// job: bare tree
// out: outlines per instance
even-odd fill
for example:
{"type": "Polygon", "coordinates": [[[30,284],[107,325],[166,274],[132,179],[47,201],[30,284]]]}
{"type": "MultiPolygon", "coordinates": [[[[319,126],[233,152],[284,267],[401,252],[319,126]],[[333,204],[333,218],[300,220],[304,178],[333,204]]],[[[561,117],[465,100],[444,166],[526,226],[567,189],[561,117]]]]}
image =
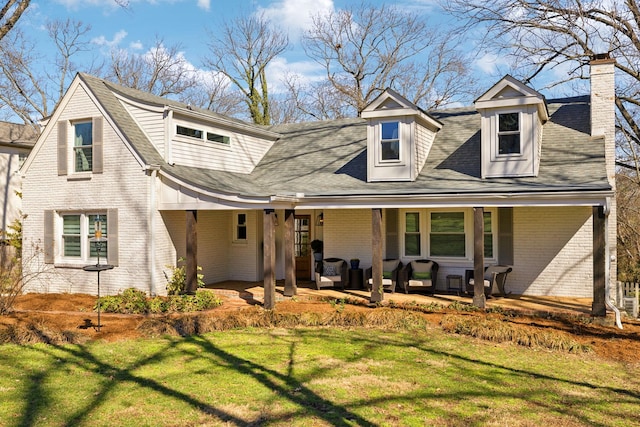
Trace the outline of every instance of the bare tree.
{"type": "Polygon", "coordinates": [[[72,60],[75,55],[90,49],[86,36],[91,27],[80,22],[67,19],[66,21],[53,21],[46,24],[48,35],[54,46],[51,50],[55,67],[42,67],[42,64],[50,60],[44,55],[48,50],[36,45],[34,41],[29,38],[17,27],[0,41],[0,101],[5,105],[5,113],[15,114],[26,123],[35,124],[40,119],[49,115],[62,97],[69,82],[78,69],[72,60]]]}
{"type": "Polygon", "coordinates": [[[0,40],[14,27],[16,23],[28,7],[30,3],[30,0],[22,0],[18,1],[14,0],[6,1],[0,10],[0,40]]]}
{"type": "Polygon", "coordinates": [[[212,70],[224,74],[229,80],[242,94],[250,116],[254,123],[265,125],[271,124],[269,89],[266,74],[266,68],[274,59],[288,48],[288,38],[284,32],[270,24],[262,13],[258,15],[242,16],[225,23],[214,31],[210,31],[209,50],[209,56],[204,59],[204,64],[212,70]]]}
{"type": "Polygon", "coordinates": [[[542,76],[551,80],[550,87],[568,82],[574,83],[588,78],[588,64],[595,54],[608,53],[616,60],[616,131],[618,178],[618,218],[620,271],[637,276],[640,271],[640,236],[637,232],[640,215],[637,202],[640,173],[640,8],[636,0],[596,0],[585,2],[578,0],[500,0],[490,2],[476,0],[444,0],[444,6],[460,20],[467,30],[480,30],[487,35],[483,47],[510,59],[518,76],[527,82],[542,76]]]}
{"type": "MultiPolygon", "coordinates": [[[[355,7],[313,17],[312,27],[303,35],[303,45],[308,56],[322,66],[327,80],[333,89],[338,102],[348,102],[352,115],[359,115],[366,106],[386,88],[394,88],[416,104],[426,109],[437,107],[452,102],[468,94],[468,90],[473,87],[473,80],[468,72],[461,54],[455,50],[447,32],[430,25],[418,15],[408,13],[394,6],[383,6],[376,7],[363,4],[355,7]]],[[[326,111],[331,119],[339,112],[326,111]]],[[[324,87],[324,95],[332,94],[324,87]]]]}
{"type": "Polygon", "coordinates": [[[111,60],[105,75],[106,79],[111,79],[125,86],[161,96],[178,95],[182,94],[197,84],[196,75],[194,68],[183,55],[180,44],[165,46],[162,39],[156,38],[154,45],[146,52],[142,54],[136,54],[125,50],[115,49],[111,51],[111,60]]]}

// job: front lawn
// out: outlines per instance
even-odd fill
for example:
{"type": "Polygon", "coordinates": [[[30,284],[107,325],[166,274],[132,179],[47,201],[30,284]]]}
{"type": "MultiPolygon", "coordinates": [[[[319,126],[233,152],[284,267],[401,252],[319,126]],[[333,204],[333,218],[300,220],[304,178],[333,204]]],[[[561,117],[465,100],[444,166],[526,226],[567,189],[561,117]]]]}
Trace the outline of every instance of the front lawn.
{"type": "Polygon", "coordinates": [[[640,425],[640,383],[636,367],[599,359],[592,353],[572,353],[519,347],[513,344],[497,344],[451,334],[432,328],[403,332],[363,328],[346,329],[322,328],[258,328],[209,333],[185,338],[170,337],[107,343],[97,341],[81,345],[1,345],[0,355],[0,426],[54,426],[62,425],[95,426],[258,425],[281,426],[384,426],[445,426],[492,425],[529,426],[548,425],[579,426],[640,425]]]}

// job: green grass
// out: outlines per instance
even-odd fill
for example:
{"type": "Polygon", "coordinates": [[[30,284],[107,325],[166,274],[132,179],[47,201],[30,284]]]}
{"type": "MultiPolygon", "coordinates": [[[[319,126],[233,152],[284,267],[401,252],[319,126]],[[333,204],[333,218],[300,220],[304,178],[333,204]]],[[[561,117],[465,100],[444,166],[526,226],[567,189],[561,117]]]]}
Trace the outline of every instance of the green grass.
{"type": "Polygon", "coordinates": [[[577,426],[640,425],[640,380],[633,367],[601,360],[591,353],[578,354],[487,342],[424,327],[419,330],[403,332],[366,328],[253,328],[211,333],[186,338],[170,337],[112,343],[92,342],[85,345],[0,345],[0,426],[190,426],[226,426],[249,425],[288,426],[440,426],[495,425],[524,426],[550,425],[577,426]]]}

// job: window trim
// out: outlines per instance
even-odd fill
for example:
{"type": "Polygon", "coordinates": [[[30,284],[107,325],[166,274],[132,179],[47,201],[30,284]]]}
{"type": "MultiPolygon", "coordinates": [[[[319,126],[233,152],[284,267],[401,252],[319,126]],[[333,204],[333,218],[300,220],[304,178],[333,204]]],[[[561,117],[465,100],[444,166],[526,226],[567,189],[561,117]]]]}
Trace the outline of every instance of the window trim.
{"type": "Polygon", "coordinates": [[[183,120],[174,120],[174,140],[211,147],[224,148],[229,148],[231,145],[232,135],[226,132],[222,132],[218,129],[204,125],[198,126],[183,120]],[[186,133],[179,133],[180,128],[191,131],[200,136],[189,135],[186,133]],[[219,137],[221,141],[210,139],[210,137],[219,137]]]}
{"type": "Polygon", "coordinates": [[[93,173],[94,136],[94,124],[92,119],[80,119],[71,121],[70,124],[72,129],[71,136],[71,150],[72,154],[71,159],[71,168],[72,174],[89,174],[93,173]],[[90,125],[91,141],[91,145],[76,145],[76,126],[81,125],[86,125],[86,124],[90,125]],[[77,170],[78,161],[77,158],[78,152],[90,148],[91,150],[91,164],[88,170],[77,170]]]}
{"type": "Polygon", "coordinates": [[[248,212],[244,211],[245,212],[234,212],[233,215],[232,243],[237,244],[248,244],[248,224],[249,220],[248,216],[248,212]],[[242,226],[244,229],[244,238],[239,238],[239,232],[242,226]],[[242,214],[244,217],[244,223],[240,223],[240,217],[242,214]]]}
{"type": "MultiPolygon", "coordinates": [[[[109,234],[109,216],[110,210],[87,210],[85,211],[60,211],[56,212],[56,229],[55,238],[57,246],[60,248],[56,257],[56,264],[72,265],[85,265],[93,262],[97,262],[97,256],[91,256],[91,243],[89,239],[94,236],[89,231],[92,226],[90,219],[91,216],[100,215],[103,219],[103,226],[105,230],[103,236],[108,238],[109,234]],[[64,235],[64,218],[68,216],[80,216],[80,235],[80,257],[65,255],[64,235]]],[[[108,242],[104,249],[104,253],[101,253],[100,257],[101,263],[108,263],[109,246],[108,242]]]]}
{"type": "Polygon", "coordinates": [[[523,157],[523,131],[524,112],[520,109],[510,109],[507,110],[496,112],[495,117],[495,128],[493,146],[494,144],[495,156],[496,159],[506,159],[518,157],[523,157]],[[500,135],[514,135],[516,134],[519,136],[519,153],[510,153],[500,154],[500,135]],[[518,131],[500,131],[500,116],[509,114],[518,114],[518,131]]]}
{"type": "Polygon", "coordinates": [[[402,162],[402,122],[399,120],[383,120],[378,123],[378,137],[376,142],[378,146],[378,160],[380,164],[396,164],[402,162]],[[397,158],[387,159],[383,159],[383,144],[386,142],[392,142],[396,140],[398,147],[398,154],[397,158]],[[396,124],[398,133],[397,138],[387,139],[383,139],[383,131],[382,129],[384,124],[396,124]]]}
{"type": "MultiPolygon", "coordinates": [[[[399,244],[401,252],[401,257],[408,260],[421,259],[430,259],[455,265],[462,262],[464,265],[473,260],[473,239],[474,221],[472,208],[462,208],[458,209],[450,208],[421,208],[419,209],[400,209],[401,232],[399,244]],[[464,212],[465,257],[441,256],[432,256],[430,236],[431,230],[431,212],[464,212]],[[406,254],[406,213],[419,213],[420,241],[420,254],[415,256],[406,254]]],[[[491,258],[484,257],[484,262],[488,264],[497,262],[498,250],[498,208],[485,208],[483,213],[491,215],[491,228],[493,255],[491,258]]],[[[484,236],[488,235],[485,231],[484,236]]]]}

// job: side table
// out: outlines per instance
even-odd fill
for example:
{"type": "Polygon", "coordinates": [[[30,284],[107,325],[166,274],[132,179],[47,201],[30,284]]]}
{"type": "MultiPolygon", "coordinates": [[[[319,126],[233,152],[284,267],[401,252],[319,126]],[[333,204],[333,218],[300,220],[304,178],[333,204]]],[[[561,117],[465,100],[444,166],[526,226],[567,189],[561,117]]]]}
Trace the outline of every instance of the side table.
{"type": "Polygon", "coordinates": [[[363,269],[359,268],[357,269],[349,269],[349,288],[352,289],[362,289],[363,287],[363,269]]]}
{"type": "Polygon", "coordinates": [[[447,275],[446,280],[447,287],[447,291],[456,291],[459,296],[462,292],[464,292],[463,286],[462,277],[461,275],[447,275]]]}

